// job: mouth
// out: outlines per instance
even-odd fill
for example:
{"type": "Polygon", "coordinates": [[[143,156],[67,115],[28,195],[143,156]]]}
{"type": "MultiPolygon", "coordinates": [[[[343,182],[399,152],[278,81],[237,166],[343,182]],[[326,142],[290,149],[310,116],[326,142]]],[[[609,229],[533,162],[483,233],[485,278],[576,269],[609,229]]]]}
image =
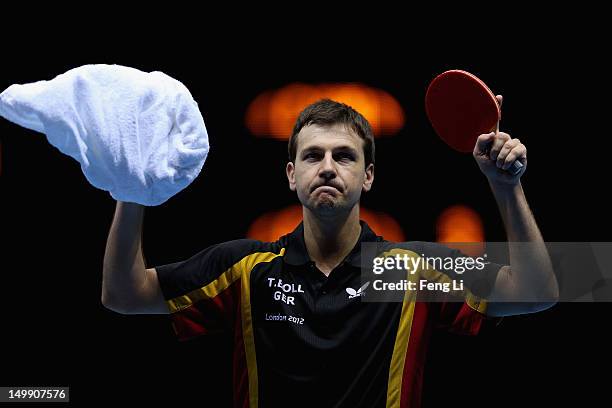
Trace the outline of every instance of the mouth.
{"type": "Polygon", "coordinates": [[[328,185],[322,185],[324,186],[319,186],[315,188],[312,192],[315,193],[328,193],[334,195],[338,194],[340,191],[336,187],[328,185]]]}

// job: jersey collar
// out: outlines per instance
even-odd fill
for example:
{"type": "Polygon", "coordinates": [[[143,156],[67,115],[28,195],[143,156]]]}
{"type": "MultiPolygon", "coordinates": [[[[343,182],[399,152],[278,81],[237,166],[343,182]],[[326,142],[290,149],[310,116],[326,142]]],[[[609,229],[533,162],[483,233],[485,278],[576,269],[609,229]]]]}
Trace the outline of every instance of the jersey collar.
{"type": "MultiPolygon", "coordinates": [[[[287,236],[287,246],[285,254],[283,258],[285,262],[291,265],[303,265],[307,264],[311,261],[306,248],[304,238],[303,220],[292,233],[287,236]]],[[[360,219],[361,231],[359,239],[355,246],[344,261],[356,267],[360,267],[361,257],[360,250],[362,242],[378,242],[384,239],[376,235],[364,221],[360,219]]]]}

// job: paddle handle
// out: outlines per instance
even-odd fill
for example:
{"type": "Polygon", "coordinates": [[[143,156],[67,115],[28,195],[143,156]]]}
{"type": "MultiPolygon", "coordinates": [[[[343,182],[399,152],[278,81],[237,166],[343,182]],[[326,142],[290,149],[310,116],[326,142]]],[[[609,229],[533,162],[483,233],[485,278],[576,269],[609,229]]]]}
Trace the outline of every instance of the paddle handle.
{"type": "Polygon", "coordinates": [[[516,175],[517,174],[521,171],[524,166],[523,163],[518,160],[515,160],[508,170],[512,175],[516,175]]]}

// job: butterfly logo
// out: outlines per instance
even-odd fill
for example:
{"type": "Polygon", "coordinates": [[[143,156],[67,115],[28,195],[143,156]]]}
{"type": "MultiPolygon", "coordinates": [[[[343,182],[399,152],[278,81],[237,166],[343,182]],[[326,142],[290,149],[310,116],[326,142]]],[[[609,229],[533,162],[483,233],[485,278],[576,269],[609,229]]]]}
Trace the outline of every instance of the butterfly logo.
{"type": "Polygon", "coordinates": [[[368,286],[370,282],[366,282],[364,285],[357,290],[354,289],[349,287],[346,288],[346,292],[349,294],[348,298],[351,299],[357,297],[366,295],[365,294],[365,290],[368,286]]]}

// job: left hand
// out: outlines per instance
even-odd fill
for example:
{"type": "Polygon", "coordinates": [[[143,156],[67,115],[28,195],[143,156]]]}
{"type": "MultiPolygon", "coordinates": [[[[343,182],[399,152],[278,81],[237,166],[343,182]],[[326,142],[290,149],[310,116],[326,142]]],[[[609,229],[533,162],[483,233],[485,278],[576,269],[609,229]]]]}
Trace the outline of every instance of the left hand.
{"type": "MultiPolygon", "coordinates": [[[[522,144],[518,138],[512,139],[508,133],[500,132],[497,133],[493,132],[488,134],[483,134],[478,137],[476,144],[474,148],[473,155],[479,167],[488,179],[490,183],[512,185],[518,184],[527,167],[527,151],[525,145],[522,144]],[[523,165],[522,169],[514,176],[508,170],[515,160],[519,160],[523,165]]],[[[499,94],[496,98],[501,105],[502,98],[499,94]]]]}

